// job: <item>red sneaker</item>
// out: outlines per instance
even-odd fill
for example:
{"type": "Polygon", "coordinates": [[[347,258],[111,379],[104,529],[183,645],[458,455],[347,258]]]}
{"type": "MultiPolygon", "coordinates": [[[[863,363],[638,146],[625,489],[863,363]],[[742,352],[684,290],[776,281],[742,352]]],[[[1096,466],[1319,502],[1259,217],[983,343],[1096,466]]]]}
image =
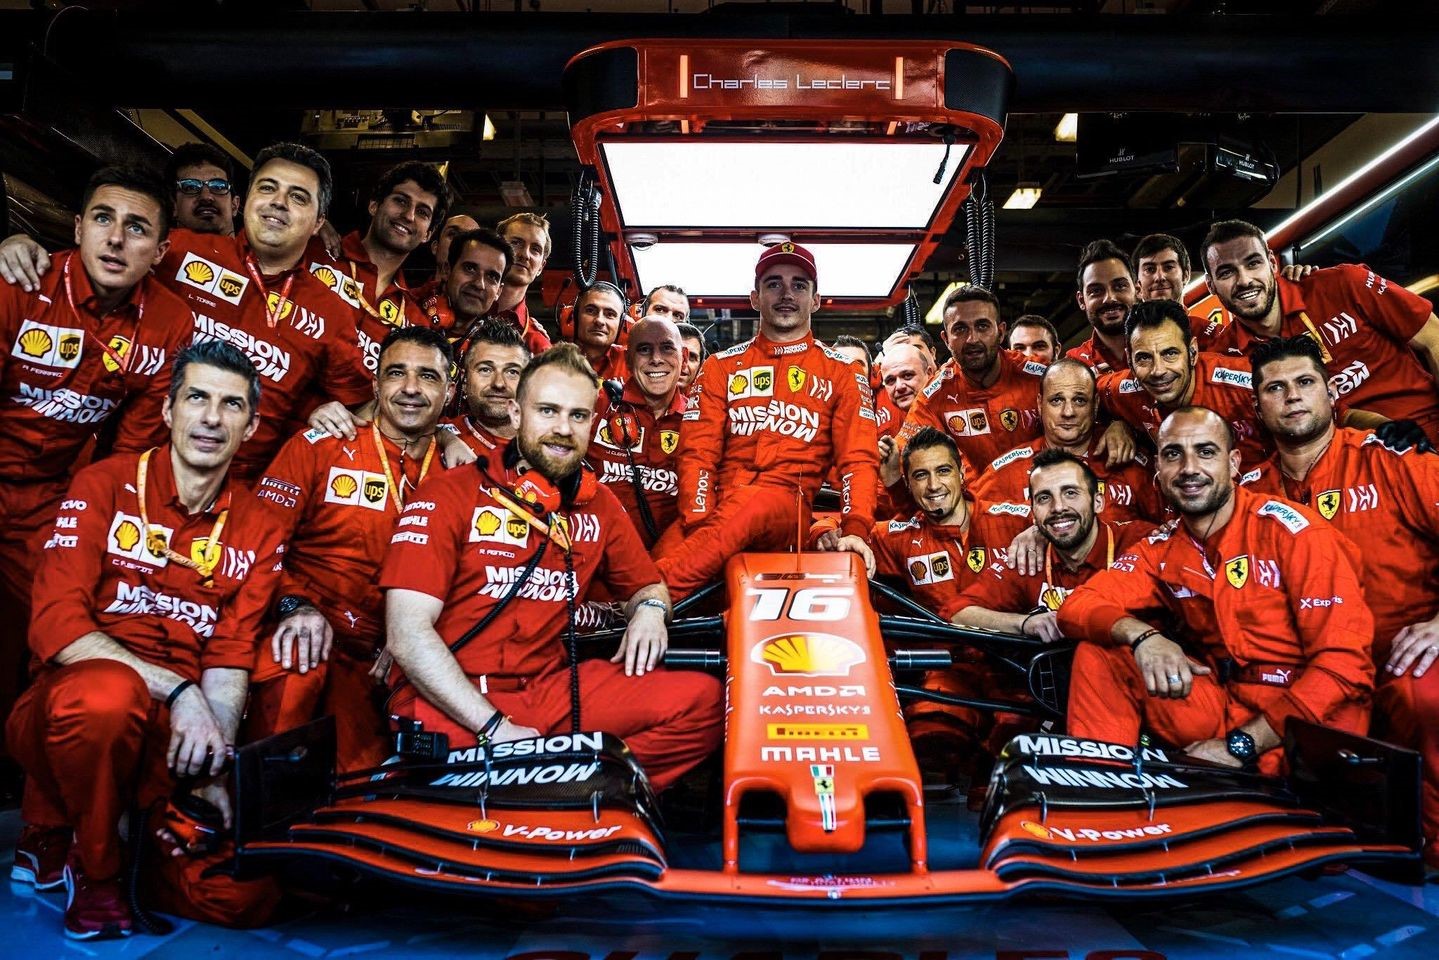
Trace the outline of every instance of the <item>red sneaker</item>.
{"type": "Polygon", "coordinates": [[[133,921],[121,882],[118,878],[94,882],[84,876],[73,861],[67,861],[64,868],[64,880],[67,897],[64,915],[64,931],[67,938],[81,940],[114,939],[131,936],[133,921]]]}
{"type": "Polygon", "coordinates": [[[52,890],[60,888],[64,883],[63,871],[72,838],[71,830],[67,827],[48,827],[26,824],[15,849],[15,858],[10,875],[12,880],[30,884],[37,890],[52,890]]]}

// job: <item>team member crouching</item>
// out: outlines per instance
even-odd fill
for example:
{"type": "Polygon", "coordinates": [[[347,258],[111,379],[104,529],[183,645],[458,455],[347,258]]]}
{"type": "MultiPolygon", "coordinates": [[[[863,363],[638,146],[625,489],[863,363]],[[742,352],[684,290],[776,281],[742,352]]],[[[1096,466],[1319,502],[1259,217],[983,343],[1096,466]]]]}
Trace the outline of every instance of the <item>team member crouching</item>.
{"type": "MultiPolygon", "coordinates": [[[[1010,542],[1028,526],[1029,508],[1023,505],[977,502],[965,495],[958,449],[952,438],[931,426],[916,432],[902,453],[904,479],[919,510],[910,520],[875,523],[871,537],[878,574],[905,578],[915,599],[947,620],[955,614],[958,595],[983,573],[991,561],[1003,557],[1010,542]]],[[[908,714],[910,733],[919,749],[927,737],[937,739],[936,751],[952,751],[955,738],[972,747],[984,718],[976,710],[919,703],[908,714]]],[[[927,674],[925,687],[957,695],[982,696],[991,681],[983,663],[974,662],[927,674]]]]}
{"type": "Polygon", "coordinates": [[[1439,458],[1411,450],[1396,454],[1370,433],[1335,427],[1329,375],[1318,342],[1306,335],[1262,341],[1251,348],[1259,415],[1278,447],[1274,459],[1243,479],[1246,488],[1281,495],[1311,507],[1360,547],[1359,571],[1376,624],[1373,653],[1377,687],[1375,699],[1381,733],[1423,753],[1423,817],[1427,863],[1439,868],[1439,669],[1432,669],[1439,652],[1439,596],[1433,588],[1439,577],[1439,458]]]}
{"type": "Polygon", "coordinates": [[[599,395],[597,422],[588,457],[602,484],[609,487],[631,518],[646,547],[652,547],[677,516],[676,452],[687,399],[678,391],[678,381],[685,354],[677,325],[661,316],[651,315],[640,320],[631,328],[627,346],[627,365],[631,373],[612,397],[613,380],[599,395]]]}
{"type": "Polygon", "coordinates": [[[376,418],[350,442],[313,429],[290,439],[260,480],[257,495],[274,509],[289,543],[280,595],[270,621],[274,628],[271,640],[258,648],[245,731],[247,741],[288,730],[328,713],[337,720],[338,767],[342,772],[380,764],[386,757],[387,724],[374,700],[375,664],[383,645],[383,597],[374,584],[399,512],[436,462],[435,425],[453,392],[451,348],[442,332],[419,327],[394,328],[380,348],[375,384],[376,418]]]}
{"type": "MultiPolygon", "coordinates": [[[[261,504],[226,475],[235,450],[256,430],[260,378],[246,356],[227,344],[209,341],[185,349],[176,359],[163,417],[171,432],[170,442],[141,454],[119,455],[80,470],[72,483],[37,574],[30,644],[42,666],[5,727],[8,744],[28,774],[22,812],[25,825],[11,876],[46,890],[64,884],[68,893],[63,925],[69,938],[96,939],[130,935],[133,918],[122,887],[119,819],[129,805],[132,782],[142,807],[169,797],[178,777],[195,778],[191,792],[215,805],[230,826],[230,798],[218,773],[235,743],[259,626],[278,580],[282,537],[261,504]]],[[[148,859],[161,871],[154,891],[163,910],[215,923],[262,923],[278,899],[270,883],[240,884],[223,874],[204,876],[221,855],[194,858],[167,852],[148,859]]]]}
{"type": "Polygon", "coordinates": [[[1074,591],[1058,611],[1061,633],[1083,640],[1074,656],[1069,703],[1070,733],[1114,743],[1135,743],[1142,727],[1196,758],[1234,767],[1255,765],[1268,774],[1280,771],[1285,721],[1293,716],[1361,734],[1367,733],[1374,673],[1370,652],[1375,621],[1359,587],[1357,548],[1307,507],[1234,487],[1240,457],[1223,420],[1211,410],[1187,407],[1168,415],[1158,432],[1159,483],[1182,517],[1157,531],[1074,591]],[[1151,627],[1150,622],[1171,623],[1182,629],[1151,627]]]}
{"type": "Polygon", "coordinates": [[[715,678],[699,673],[656,670],[667,645],[668,594],[635,531],[613,494],[582,466],[593,422],[598,380],[575,346],[562,343],[531,361],[521,378],[513,411],[517,428],[514,485],[463,468],[432,477],[407,505],[384,561],[379,584],[386,593],[387,646],[405,679],[390,703],[392,713],[421,721],[427,731],[447,733],[451,743],[520,739],[569,729],[571,708],[570,683],[560,644],[570,612],[598,577],[625,603],[629,627],[614,660],[579,664],[581,723],[586,730],[603,730],[624,738],[658,789],[664,789],[718,746],[722,728],[721,687],[715,678]],[[490,623],[461,648],[450,649],[475,623],[490,623]]]}
{"type": "MultiPolygon", "coordinates": [[[[951,620],[958,624],[1037,637],[1049,642],[1061,639],[1056,614],[1069,593],[1096,573],[1113,566],[1116,559],[1153,529],[1151,524],[1113,524],[1097,518],[1105,503],[1098,479],[1088,464],[1068,452],[1046,448],[1034,456],[1029,471],[1029,499],[1036,528],[1046,541],[1043,570],[1027,576],[997,560],[954,601],[957,611],[951,620]]],[[[1058,362],[1080,366],[1087,377],[1090,371],[1071,359],[1058,362]]]]}

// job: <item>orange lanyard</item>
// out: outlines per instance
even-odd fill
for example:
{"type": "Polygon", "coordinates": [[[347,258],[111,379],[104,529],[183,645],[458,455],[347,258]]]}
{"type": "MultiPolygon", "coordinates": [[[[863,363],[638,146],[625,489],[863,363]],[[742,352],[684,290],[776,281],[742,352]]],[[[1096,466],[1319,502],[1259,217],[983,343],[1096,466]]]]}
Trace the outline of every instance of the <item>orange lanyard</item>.
{"type": "Polygon", "coordinates": [[[247,255],[245,259],[245,267],[264,300],[267,325],[271,328],[276,327],[285,303],[289,297],[296,275],[296,270],[290,271],[272,308],[269,299],[269,295],[253,255],[247,255]]]}
{"type": "Polygon", "coordinates": [[[1307,333],[1318,345],[1321,351],[1322,358],[1326,364],[1332,363],[1333,359],[1328,350],[1322,337],[1308,316],[1306,312],[1300,310],[1299,319],[1307,329],[1307,333]]]}
{"type": "MultiPolygon", "coordinates": [[[[376,421],[371,420],[374,444],[380,457],[390,496],[398,512],[403,512],[404,502],[399,486],[396,482],[388,461],[388,457],[383,441],[383,436],[376,421]]],[[[430,445],[423,459],[418,480],[416,486],[423,481],[431,465],[438,439],[432,436],[430,445]]],[[[401,483],[408,482],[403,473],[404,454],[402,448],[401,457],[401,483]]]]}
{"type": "Polygon", "coordinates": [[[485,492],[513,514],[550,538],[562,551],[569,552],[572,546],[568,519],[556,511],[551,514],[551,520],[548,524],[528,511],[515,500],[496,488],[485,488],[485,492]]]}
{"type": "Polygon", "coordinates": [[[136,481],[136,488],[141,524],[145,531],[147,547],[152,554],[164,556],[171,561],[197,571],[208,588],[213,586],[213,571],[220,557],[219,538],[228,518],[228,507],[221,510],[205,542],[201,558],[197,560],[174,551],[167,542],[163,531],[152,527],[149,521],[146,500],[146,485],[149,458],[157,448],[151,448],[141,455],[138,462],[136,481]]]}
{"type": "MultiPolygon", "coordinates": [[[[96,343],[115,367],[117,372],[123,376],[129,372],[129,356],[123,355],[101,339],[93,330],[84,330],[96,343]]],[[[74,296],[71,275],[71,266],[74,259],[73,254],[65,260],[63,271],[63,284],[69,308],[76,317],[84,320],[74,296]]],[[[137,316],[131,336],[132,344],[131,356],[136,348],[134,343],[138,338],[145,302],[144,293],[142,288],[137,305],[137,316]]]]}

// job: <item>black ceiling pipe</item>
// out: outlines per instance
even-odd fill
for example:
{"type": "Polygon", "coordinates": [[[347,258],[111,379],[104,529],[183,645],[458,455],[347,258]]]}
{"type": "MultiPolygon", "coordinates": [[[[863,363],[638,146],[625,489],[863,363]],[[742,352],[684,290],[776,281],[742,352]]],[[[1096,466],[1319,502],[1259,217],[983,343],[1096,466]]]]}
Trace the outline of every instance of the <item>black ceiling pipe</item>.
{"type": "MultiPolygon", "coordinates": [[[[1014,112],[1106,111],[1439,112],[1439,17],[1418,11],[1395,17],[984,16],[910,15],[867,17],[752,13],[728,15],[488,13],[251,13],[240,4],[222,16],[200,11],[184,16],[64,8],[49,24],[43,43],[49,57],[78,75],[96,78],[96,91],[118,105],[211,108],[237,103],[282,107],[410,107],[562,110],[561,73],[570,56],[607,40],[648,37],[736,38],[955,39],[988,47],[1009,59],[1018,81],[1010,106],[1014,112]]],[[[0,36],[18,27],[40,42],[33,16],[0,12],[0,36]]]]}

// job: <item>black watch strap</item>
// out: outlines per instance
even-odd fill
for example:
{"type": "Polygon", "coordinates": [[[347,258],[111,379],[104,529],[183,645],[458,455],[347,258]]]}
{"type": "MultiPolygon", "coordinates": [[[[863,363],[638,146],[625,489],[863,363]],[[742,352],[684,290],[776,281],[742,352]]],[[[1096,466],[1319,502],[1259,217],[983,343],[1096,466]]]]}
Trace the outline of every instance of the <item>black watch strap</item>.
{"type": "Polygon", "coordinates": [[[313,605],[309,598],[303,595],[293,594],[285,594],[280,597],[275,606],[276,619],[285,619],[304,607],[313,605]]]}

